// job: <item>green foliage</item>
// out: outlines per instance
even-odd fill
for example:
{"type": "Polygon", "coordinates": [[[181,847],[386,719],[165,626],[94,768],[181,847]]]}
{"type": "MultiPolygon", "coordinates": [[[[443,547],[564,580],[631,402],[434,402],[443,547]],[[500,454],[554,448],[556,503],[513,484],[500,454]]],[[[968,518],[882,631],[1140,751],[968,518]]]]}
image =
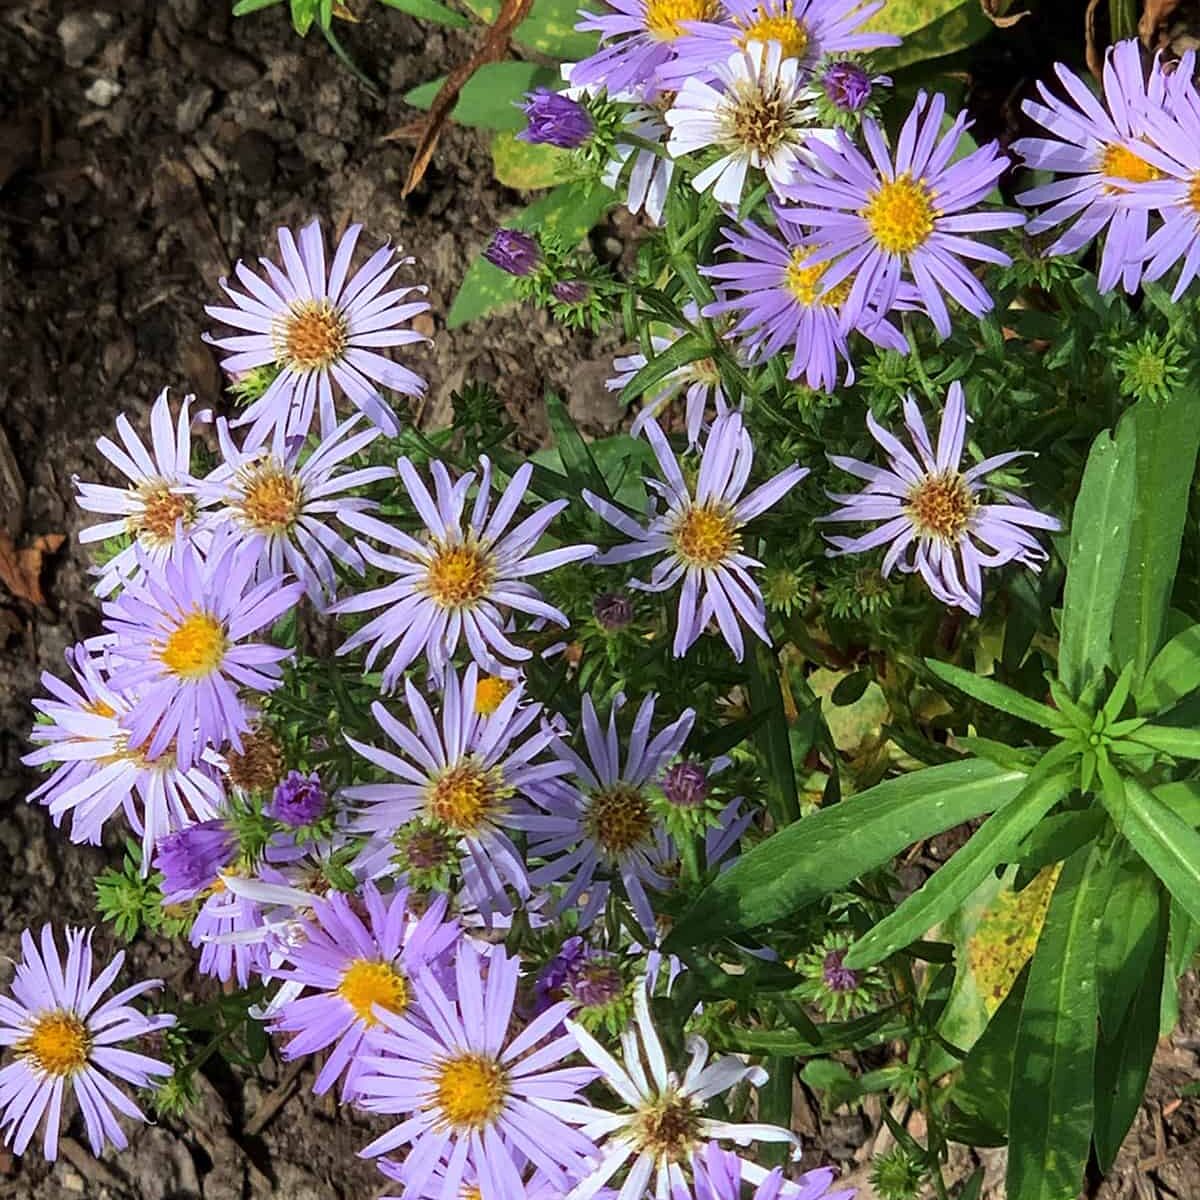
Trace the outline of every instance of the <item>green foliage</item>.
{"type": "Polygon", "coordinates": [[[160,872],[143,872],[141,849],[137,842],[127,839],[120,869],[108,867],[97,875],[94,882],[97,910],[102,920],[112,925],[114,931],[121,940],[130,943],[143,929],[176,937],[191,925],[191,913],[186,910],[164,910],[161,888],[162,876],[160,872]]]}
{"type": "MultiPolygon", "coordinates": [[[[524,127],[525,119],[516,102],[528,92],[540,86],[550,86],[556,83],[558,75],[554,69],[536,64],[516,61],[504,61],[482,65],[463,86],[451,115],[458,123],[483,129],[516,131],[524,127]]],[[[445,78],[436,78],[404,94],[406,102],[420,109],[429,109],[441,88],[445,78]]]]}

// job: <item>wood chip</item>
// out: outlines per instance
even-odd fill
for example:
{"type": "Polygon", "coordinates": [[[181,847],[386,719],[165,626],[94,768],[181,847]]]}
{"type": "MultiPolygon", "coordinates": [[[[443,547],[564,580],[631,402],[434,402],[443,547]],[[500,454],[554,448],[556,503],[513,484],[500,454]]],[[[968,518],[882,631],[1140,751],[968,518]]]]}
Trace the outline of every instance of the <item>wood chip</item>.
{"type": "Polygon", "coordinates": [[[65,536],[61,534],[49,534],[36,537],[29,546],[18,549],[9,535],[0,530],[0,583],[17,599],[34,606],[44,606],[47,602],[41,586],[41,576],[44,558],[55,553],[64,544],[65,536]]]}

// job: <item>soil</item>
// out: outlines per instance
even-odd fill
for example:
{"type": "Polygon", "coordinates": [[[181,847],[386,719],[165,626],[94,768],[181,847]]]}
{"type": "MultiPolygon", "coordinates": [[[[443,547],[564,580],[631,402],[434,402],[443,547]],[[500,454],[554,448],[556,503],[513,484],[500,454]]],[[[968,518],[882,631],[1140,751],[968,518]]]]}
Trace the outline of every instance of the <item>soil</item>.
{"type": "MultiPolygon", "coordinates": [[[[8,986],[23,927],[92,920],[91,878],[113,857],[111,849],[70,846],[39,809],[23,803],[32,778],[19,764],[41,671],[60,671],[65,648],[98,629],[98,609],[89,589],[71,478],[109,478],[95,444],[122,410],[141,428],[161,387],[194,392],[202,405],[222,408],[221,373],[199,334],[209,325],[202,310],[234,260],[274,253],[273,230],[318,216],[337,229],[360,220],[376,243],[391,239],[417,258],[409,281],[429,283],[434,344],[408,360],[431,381],[419,419],[433,426],[445,422],[451,392],[471,378],[492,382],[531,447],[545,438],[540,398],[549,387],[566,395],[584,428],[597,433],[620,419],[603,385],[614,343],[565,333],[529,309],[451,333],[442,319],[467,264],[518,197],[493,183],[485,140],[470,130],[448,129],[424,183],[406,202],[399,198],[411,147],[382,137],[414,116],[402,93],[467,57],[473,35],[445,32],[364,0],[352,6],[363,23],[340,27],[354,58],[382,87],[378,99],[341,67],[317,35],[298,39],[281,7],[235,22],[225,0],[120,0],[76,5],[57,0],[0,0],[0,545],[23,549],[46,603],[20,599],[0,585],[0,923],[0,986],[8,986]]],[[[312,1067],[289,1068],[269,1056],[255,1073],[211,1067],[187,1116],[132,1131],[130,1149],[92,1160],[73,1124],[57,1165],[0,1152],[0,1196],[48,1200],[74,1195],[121,1200],[229,1200],[282,1196],[292,1200],[365,1200],[383,1191],[377,1170],[354,1155],[379,1124],[311,1095],[312,1067]]],[[[1200,1197],[1200,1105],[1177,1101],[1181,1084],[1196,1079],[1200,1043],[1200,999],[1193,979],[1185,991],[1181,1029],[1160,1048],[1147,1100],[1112,1180],[1092,1194],[1108,1200],[1200,1197]]],[[[879,1131],[878,1111],[843,1112],[826,1121],[804,1104],[813,1159],[838,1159],[859,1183],[879,1131]]],[[[167,940],[149,938],[130,948],[130,973],[162,975],[185,998],[196,985],[190,954],[167,940]]],[[[1002,1155],[987,1155],[990,1196],[1003,1175],[1002,1155]]],[[[600,245],[615,258],[623,247],[610,229],[600,245]]]]}

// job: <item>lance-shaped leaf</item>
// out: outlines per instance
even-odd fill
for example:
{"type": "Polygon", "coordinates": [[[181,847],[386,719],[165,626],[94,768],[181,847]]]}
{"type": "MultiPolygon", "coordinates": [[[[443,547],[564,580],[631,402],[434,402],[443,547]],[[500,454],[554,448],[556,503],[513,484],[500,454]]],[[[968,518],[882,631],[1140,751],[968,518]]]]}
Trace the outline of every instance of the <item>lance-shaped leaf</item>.
{"type": "Polygon", "coordinates": [[[1130,740],[1176,758],[1193,759],[1200,758],[1200,730],[1145,724],[1128,734],[1130,740]]]}
{"type": "Polygon", "coordinates": [[[1072,517],[1070,555],[1064,597],[1058,674],[1072,696],[1078,697],[1086,685],[1103,671],[1109,657],[1114,611],[1121,588],[1130,535],[1128,519],[1134,496],[1136,446],[1133,422],[1123,421],[1114,440],[1106,430],[1093,442],[1072,517]]]}
{"type": "Polygon", "coordinates": [[[620,394],[620,400],[624,403],[629,403],[637,399],[672,372],[680,367],[709,356],[713,352],[707,340],[696,334],[686,334],[678,339],[660,353],[653,356],[625,385],[620,394]]]}
{"type": "Polygon", "coordinates": [[[1200,688],[1200,623],[1189,627],[1170,640],[1153,659],[1135,696],[1138,712],[1155,713],[1172,707],[1192,692],[1200,688]]]}
{"type": "Polygon", "coordinates": [[[850,969],[862,969],[882,961],[958,910],[998,864],[1008,861],[1022,840],[1069,791],[1071,773],[1062,767],[1045,768],[1039,765],[1027,780],[1019,795],[989,818],[964,847],[958,850],[925,884],[852,946],[844,959],[850,969]]]}
{"type": "Polygon", "coordinates": [[[710,885],[680,919],[664,945],[671,951],[782,919],[824,895],[837,891],[915,842],[1002,807],[1018,794],[1027,778],[1024,772],[1007,769],[985,760],[971,759],[916,771],[889,780],[784,828],[748,853],[710,885]]]}
{"type": "Polygon", "coordinates": [[[1049,729],[1062,726],[1064,716],[1049,706],[1030,699],[1011,688],[992,679],[980,676],[953,665],[926,658],[925,664],[935,676],[984,704],[1030,723],[1049,729]]]}
{"type": "Polygon", "coordinates": [[[1098,925],[1111,879],[1100,847],[1077,851],[1063,867],[1031,965],[1014,1052],[1009,1108],[1007,1200],[1074,1200],[1078,1196],[1090,1145],[1093,1120],[1093,1078],[1097,1028],[1097,1004],[1095,970],[1098,925]]]}

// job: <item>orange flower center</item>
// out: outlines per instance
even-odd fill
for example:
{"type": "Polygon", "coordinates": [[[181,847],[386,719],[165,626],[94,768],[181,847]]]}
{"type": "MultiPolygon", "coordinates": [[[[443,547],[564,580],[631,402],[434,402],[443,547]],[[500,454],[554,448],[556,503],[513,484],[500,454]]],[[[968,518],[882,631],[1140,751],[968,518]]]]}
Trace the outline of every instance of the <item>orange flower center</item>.
{"type": "Polygon", "coordinates": [[[82,1020],[72,1012],[59,1009],[38,1018],[29,1034],[15,1049],[32,1059],[37,1069],[53,1076],[69,1076],[80,1070],[87,1062],[91,1047],[91,1035],[82,1020]]]}
{"type": "Polygon", "coordinates": [[[434,556],[429,565],[424,589],[441,608],[468,608],[479,602],[489,591],[495,575],[492,559],[476,546],[467,544],[436,547],[434,556]]]}
{"type": "Polygon", "coordinates": [[[196,608],[173,630],[159,650],[159,658],[171,673],[184,680],[196,680],[211,674],[220,667],[229,646],[224,625],[214,615],[196,608]]]}
{"type": "Polygon", "coordinates": [[[127,519],[128,532],[150,546],[169,545],[174,542],[177,525],[181,522],[185,530],[193,524],[197,510],[192,496],[176,493],[164,479],[140,485],[137,490],[142,510],[127,519]]]}
{"type": "Polygon", "coordinates": [[[302,512],[304,499],[299,478],[273,459],[267,459],[246,470],[241,481],[241,493],[236,505],[245,524],[256,531],[268,534],[286,534],[294,525],[302,512]]]}
{"type": "Polygon", "coordinates": [[[495,1121],[502,1109],[509,1090],[508,1080],[499,1063],[487,1056],[476,1054],[465,1054],[442,1062],[437,1068],[434,1098],[442,1126],[462,1130],[479,1130],[495,1121]]]}
{"type": "Polygon", "coordinates": [[[690,506],[681,516],[672,532],[676,552],[688,565],[703,568],[715,567],[740,549],[741,541],[733,514],[727,507],[706,504],[690,506]]]}
{"type": "Polygon", "coordinates": [[[924,478],[910,489],[905,502],[909,515],[921,536],[949,542],[956,541],[967,528],[977,506],[976,500],[962,476],[955,471],[924,478]]]}
{"type": "Polygon", "coordinates": [[[309,299],[295,303],[277,328],[275,338],[277,354],[284,363],[298,370],[319,370],[328,366],[342,355],[347,346],[349,333],[344,317],[328,300],[318,301],[309,299]]]}

